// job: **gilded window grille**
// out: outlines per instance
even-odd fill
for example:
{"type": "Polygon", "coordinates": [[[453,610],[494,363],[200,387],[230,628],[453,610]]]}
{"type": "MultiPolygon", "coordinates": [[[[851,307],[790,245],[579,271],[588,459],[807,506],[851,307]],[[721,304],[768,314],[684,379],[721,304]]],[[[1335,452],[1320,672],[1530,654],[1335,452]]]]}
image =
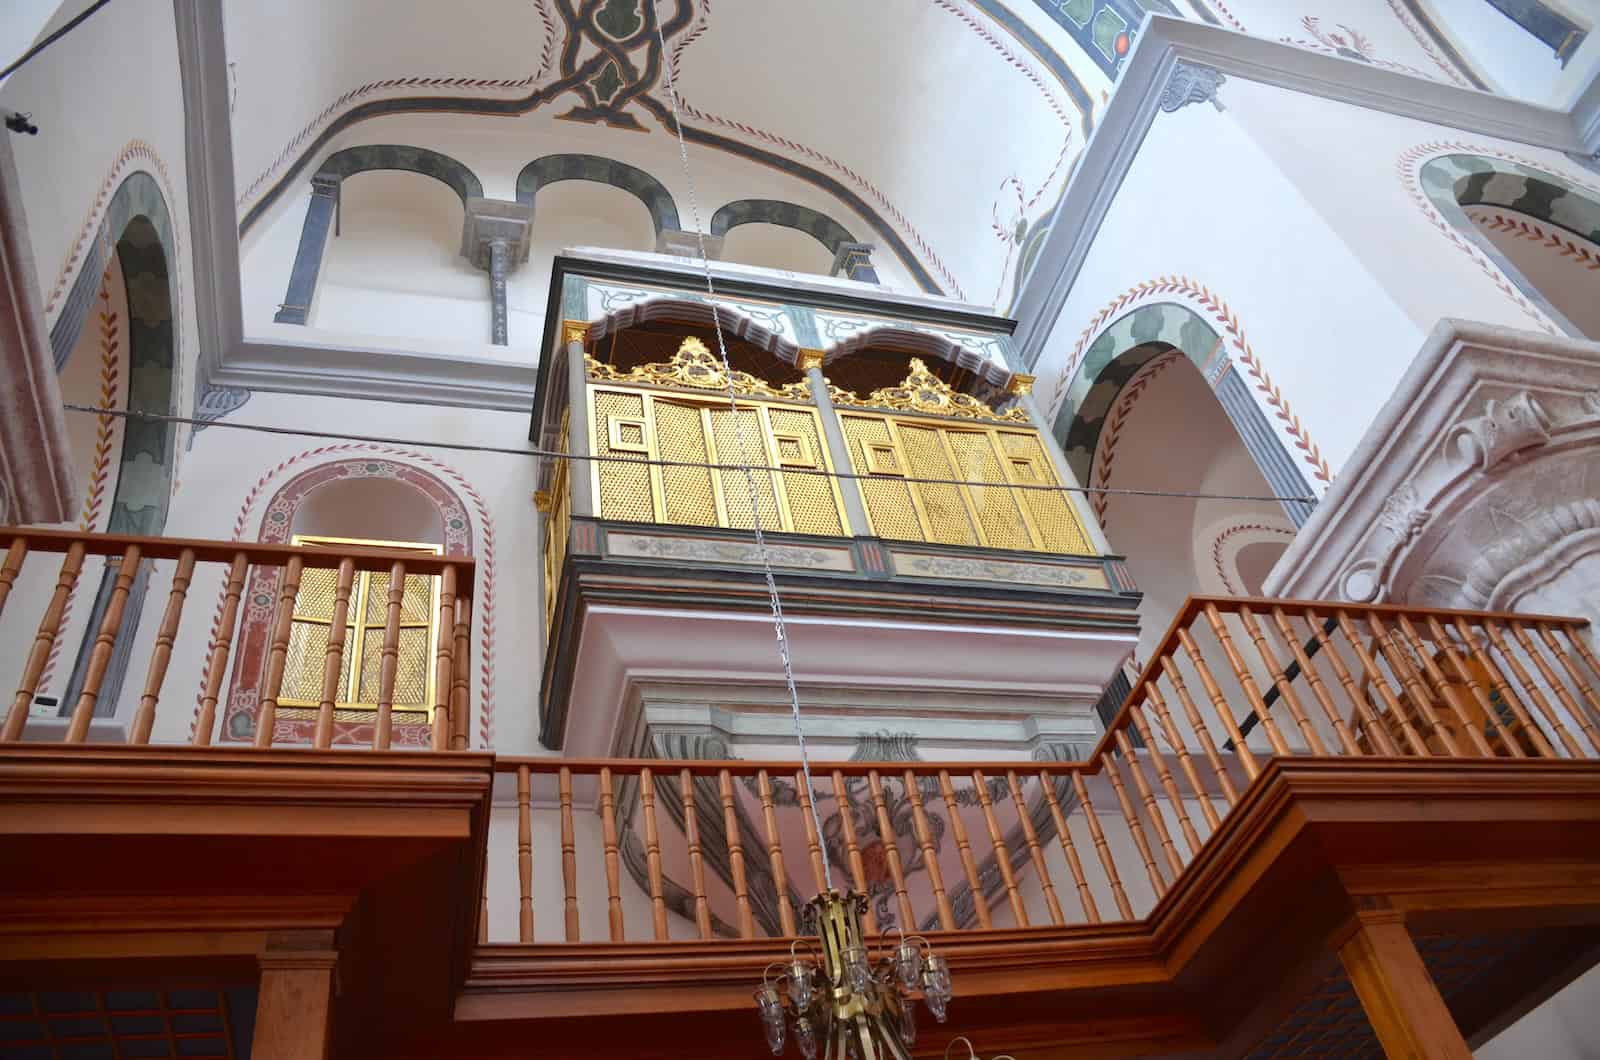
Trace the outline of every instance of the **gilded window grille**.
{"type": "Polygon", "coordinates": [[[590,472],[600,517],[610,520],[746,529],[753,527],[749,490],[740,463],[793,470],[751,472],[763,529],[833,536],[850,534],[816,407],[794,402],[739,400],[736,413],[723,394],[590,384],[587,395],[595,454],[646,457],[657,460],[724,465],[716,468],[666,466],[594,460],[590,472]],[[643,452],[627,448],[642,432],[643,452]]]}
{"type": "MultiPolygon", "coordinates": [[[[389,589],[388,571],[357,571],[354,578],[348,607],[345,643],[335,706],[335,721],[373,721],[376,715],[389,589]]],[[[279,712],[279,717],[314,720],[321,698],[322,676],[339,574],[334,568],[306,568],[296,598],[279,712]]],[[[407,574],[399,624],[399,648],[392,705],[396,724],[428,724],[434,690],[439,580],[436,576],[407,574]]],[[[292,545],[336,549],[341,546],[378,547],[431,555],[443,554],[439,545],[305,535],[295,535],[292,545]]]]}
{"type": "Polygon", "coordinates": [[[869,521],[878,536],[891,539],[1070,554],[1093,554],[1093,548],[1065,493],[1013,488],[1019,485],[1060,485],[1051,460],[1036,429],[1001,423],[986,424],[843,410],[838,414],[855,472],[866,476],[860,483],[869,521]],[[908,482],[920,478],[958,480],[962,485],[908,482]]]}

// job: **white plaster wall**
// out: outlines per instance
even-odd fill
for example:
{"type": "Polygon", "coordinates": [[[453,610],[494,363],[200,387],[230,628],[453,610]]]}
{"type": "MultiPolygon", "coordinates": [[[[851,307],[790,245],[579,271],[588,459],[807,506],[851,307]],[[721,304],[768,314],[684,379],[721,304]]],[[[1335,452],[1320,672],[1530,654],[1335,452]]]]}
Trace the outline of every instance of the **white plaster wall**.
{"type": "Polygon", "coordinates": [[[1561,0],[1555,6],[1590,27],[1591,35],[1563,67],[1551,49],[1483,0],[1427,0],[1439,16],[1439,24],[1458,49],[1481,71],[1497,92],[1557,107],[1566,107],[1592,76],[1600,54],[1591,31],[1600,27],[1600,4],[1593,0],[1561,0]]]}
{"type": "MultiPolygon", "coordinates": [[[[1226,0],[1225,4],[1211,3],[1212,8],[1226,9],[1222,24],[1254,35],[1290,43],[1325,54],[1337,54],[1341,48],[1364,55],[1368,62],[1415,76],[1468,87],[1471,83],[1423,24],[1403,4],[1389,0],[1309,0],[1289,5],[1278,0],[1226,0]],[[1306,18],[1315,20],[1314,26],[1306,25],[1306,18]]],[[[1476,5],[1488,9],[1482,0],[1462,0],[1462,6],[1476,5]]],[[[1448,20],[1430,16],[1435,27],[1448,20]]],[[[1508,30],[1517,29],[1506,21],[1508,30]]]]}
{"type": "Polygon", "coordinates": [[[1600,966],[1585,973],[1560,992],[1474,1052],[1478,1060],[1523,1060],[1534,1057],[1544,1060],[1588,1060],[1593,1057],[1600,1038],[1600,1008],[1594,1003],[1600,996],[1600,966]]]}
{"type": "MultiPolygon", "coordinates": [[[[1053,417],[1065,393],[1064,371],[1099,312],[1140,285],[1170,279],[1170,287],[1139,301],[1179,301],[1192,307],[1224,338],[1227,354],[1242,371],[1240,343],[1247,343],[1287,410],[1275,406],[1262,385],[1252,390],[1289,452],[1298,453],[1290,416],[1336,471],[1403,367],[1403,352],[1417,349],[1424,330],[1409,318],[1337,230],[1311,208],[1301,191],[1243,129],[1233,90],[1244,83],[1231,78],[1222,91],[1225,113],[1201,103],[1159,116],[1125,179],[1057,321],[1038,364],[1037,392],[1053,417]],[[1351,390],[1361,392],[1354,412],[1351,390]]],[[[1168,444],[1185,445],[1184,424],[1173,422],[1168,444]]],[[[1355,193],[1343,205],[1357,212],[1366,205],[1355,193]]],[[[1140,302],[1134,301],[1102,322],[1107,325],[1140,302]]],[[[1327,144],[1323,150],[1350,152],[1348,144],[1327,144]]],[[[1315,480],[1311,464],[1302,460],[1302,472],[1315,480]]],[[[1358,169],[1361,158],[1342,163],[1358,169]]]]}
{"type": "MultiPolygon", "coordinates": [[[[60,314],[66,295],[82,266],[85,244],[96,232],[112,194],[129,173],[142,169],[157,177],[175,228],[179,260],[173,263],[181,347],[177,387],[180,413],[191,407],[196,343],[187,199],[184,113],[172,4],[166,0],[120,0],[103,8],[7,79],[0,91],[0,109],[27,111],[40,129],[38,136],[11,136],[48,327],[60,314]]],[[[181,462],[184,432],[180,431],[177,459],[181,462]]]]}

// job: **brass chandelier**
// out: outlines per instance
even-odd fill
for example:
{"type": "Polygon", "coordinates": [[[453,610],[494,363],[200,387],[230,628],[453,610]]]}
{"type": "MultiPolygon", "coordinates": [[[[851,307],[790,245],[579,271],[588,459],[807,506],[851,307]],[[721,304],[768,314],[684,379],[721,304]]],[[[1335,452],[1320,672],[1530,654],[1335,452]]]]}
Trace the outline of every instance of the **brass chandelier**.
{"type": "Polygon", "coordinates": [[[810,900],[802,911],[802,926],[816,936],[821,959],[796,952],[806,939],[795,940],[789,961],[768,965],[755,997],[769,1048],[775,1056],[783,1054],[789,1028],[803,1060],[816,1060],[819,1054],[827,1060],[911,1060],[908,1048],[916,1041],[915,995],[918,990],[937,1022],[944,1023],[952,988],[948,965],[921,936],[902,936],[898,946],[874,959],[867,946],[861,924],[868,898],[861,893],[828,891],[810,900]]]}

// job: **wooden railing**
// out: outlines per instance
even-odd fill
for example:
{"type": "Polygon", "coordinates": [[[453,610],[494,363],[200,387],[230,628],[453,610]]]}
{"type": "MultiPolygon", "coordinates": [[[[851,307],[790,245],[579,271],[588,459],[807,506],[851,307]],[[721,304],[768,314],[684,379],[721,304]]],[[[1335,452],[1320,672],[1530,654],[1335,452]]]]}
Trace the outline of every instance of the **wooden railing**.
{"type": "MultiPolygon", "coordinates": [[[[1168,891],[1273,756],[1600,758],[1600,665],[1579,620],[1419,608],[1250,599],[1192,598],[1182,608],[1109,730],[1085,761],[821,763],[808,785],[794,762],[499,759],[496,769],[516,775],[516,939],[527,943],[795,935],[797,906],[824,885],[825,861],[837,888],[850,886],[875,896],[867,929],[957,930],[1127,920],[1144,915],[1168,891]],[[604,925],[591,901],[603,875],[606,891],[604,925]],[[810,812],[815,804],[824,822],[821,836],[810,812]]],[[[509,941],[507,864],[492,853],[484,922],[488,941],[509,941]]]]}
{"type": "Polygon", "coordinates": [[[3,741],[23,740],[37,688],[62,630],[67,607],[88,555],[120,559],[107,606],[99,623],[64,738],[68,743],[85,741],[117,642],[130,589],[142,562],[174,561],[171,586],[148,665],[144,687],[128,730],[128,742],[141,745],[150,739],[197,564],[213,564],[226,568],[222,610],[205,653],[203,688],[193,744],[211,744],[246,581],[252,567],[278,570],[265,678],[261,688],[254,741],[258,747],[272,747],[297,594],[305,569],[336,570],[335,607],[326,644],[313,745],[322,749],[331,746],[352,585],[357,571],[385,572],[390,579],[372,747],[389,748],[401,622],[401,595],[407,574],[440,577],[430,713],[433,749],[464,749],[468,744],[470,620],[474,560],[350,546],[305,547],[67,532],[0,527],[0,615],[28,559],[40,553],[62,556],[0,736],[3,741]]]}

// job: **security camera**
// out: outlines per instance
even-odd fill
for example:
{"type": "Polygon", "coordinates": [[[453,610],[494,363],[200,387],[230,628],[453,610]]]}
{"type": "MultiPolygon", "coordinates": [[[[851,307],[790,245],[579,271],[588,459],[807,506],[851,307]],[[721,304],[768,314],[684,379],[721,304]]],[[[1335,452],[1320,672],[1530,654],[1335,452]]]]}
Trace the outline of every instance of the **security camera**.
{"type": "Polygon", "coordinates": [[[38,127],[30,122],[30,115],[14,111],[5,118],[5,124],[6,128],[16,133],[23,133],[36,136],[39,131],[38,127]]]}

